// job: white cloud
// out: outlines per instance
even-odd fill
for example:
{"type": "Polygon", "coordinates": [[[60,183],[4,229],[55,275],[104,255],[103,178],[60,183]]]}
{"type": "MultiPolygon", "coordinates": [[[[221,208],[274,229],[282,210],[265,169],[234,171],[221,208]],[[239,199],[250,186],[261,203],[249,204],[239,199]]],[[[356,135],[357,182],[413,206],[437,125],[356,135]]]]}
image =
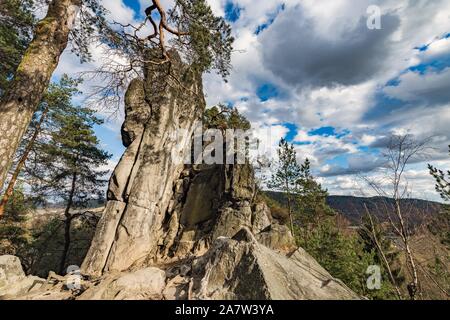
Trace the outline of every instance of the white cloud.
{"type": "Polygon", "coordinates": [[[132,23],[134,20],[134,10],[126,6],[122,0],[101,0],[101,4],[109,11],[107,18],[110,20],[116,21],[121,23],[124,24],[132,23]]]}
{"type": "Polygon", "coordinates": [[[405,101],[420,101],[424,103],[436,104],[437,103],[445,103],[450,101],[450,68],[447,68],[440,72],[430,72],[423,75],[419,74],[420,73],[410,71],[404,74],[399,77],[400,84],[397,86],[390,86],[385,88],[384,92],[390,96],[405,101]]]}
{"type": "Polygon", "coordinates": [[[361,138],[361,145],[366,146],[368,146],[375,142],[377,138],[375,136],[366,134],[363,134],[361,138]]]}
{"type": "Polygon", "coordinates": [[[450,37],[446,38],[442,38],[432,42],[432,43],[428,45],[427,50],[420,54],[424,57],[421,59],[429,61],[434,59],[438,59],[449,55],[450,53],[450,37]]]}

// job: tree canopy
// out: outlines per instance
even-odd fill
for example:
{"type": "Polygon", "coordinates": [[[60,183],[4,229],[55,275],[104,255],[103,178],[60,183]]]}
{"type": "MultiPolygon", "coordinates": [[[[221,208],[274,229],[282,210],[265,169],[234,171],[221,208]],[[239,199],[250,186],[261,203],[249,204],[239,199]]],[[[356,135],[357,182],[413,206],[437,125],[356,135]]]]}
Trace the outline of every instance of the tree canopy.
{"type": "Polygon", "coordinates": [[[36,20],[33,14],[34,0],[2,0],[0,7],[0,97],[5,90],[9,82],[13,77],[17,67],[32,37],[33,28],[36,20]]]}

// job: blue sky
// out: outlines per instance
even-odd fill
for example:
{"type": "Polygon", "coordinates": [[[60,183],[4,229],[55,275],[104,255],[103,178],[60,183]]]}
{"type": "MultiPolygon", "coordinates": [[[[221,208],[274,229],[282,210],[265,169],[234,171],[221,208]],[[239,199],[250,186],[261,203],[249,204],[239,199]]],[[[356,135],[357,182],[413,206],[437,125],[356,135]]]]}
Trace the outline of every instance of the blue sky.
{"type": "Polygon", "coordinates": [[[132,9],[135,13],[136,18],[138,18],[142,15],[142,11],[145,10],[145,7],[141,12],[141,6],[139,1],[137,0],[124,0],[123,3],[128,7],[132,9]]]}
{"type": "MultiPolygon", "coordinates": [[[[281,0],[261,1],[239,0],[209,0],[213,12],[226,18],[231,25],[236,39],[232,58],[233,68],[227,84],[213,73],[204,75],[205,94],[209,106],[222,102],[236,107],[249,118],[254,128],[270,128],[276,137],[270,141],[271,148],[275,148],[279,139],[284,137],[296,145],[299,161],[310,158],[316,175],[332,194],[366,195],[358,179],[359,175],[378,176],[385,139],[392,133],[409,133],[418,139],[432,137],[432,149],[427,160],[415,163],[408,168],[408,178],[412,185],[414,195],[437,201],[432,182],[425,165],[429,162],[444,168],[450,168],[447,146],[450,140],[450,2],[442,0],[420,2],[384,0],[361,0],[357,2],[349,0],[281,0]],[[381,29],[371,30],[367,28],[367,7],[373,3],[382,8],[381,29]]],[[[136,23],[142,19],[142,13],[148,0],[108,0],[103,2],[111,12],[110,19],[136,23]]],[[[106,149],[114,154],[111,169],[123,153],[120,137],[121,116],[99,127],[96,131],[106,149]]],[[[75,57],[65,52],[54,78],[65,72],[71,73],[94,67],[96,63],[80,66],[75,57]]],[[[102,55],[96,50],[93,57],[102,55]]],[[[168,5],[171,1],[165,0],[163,5],[168,5]]],[[[89,83],[85,83],[85,88],[89,90],[89,83]]]]}

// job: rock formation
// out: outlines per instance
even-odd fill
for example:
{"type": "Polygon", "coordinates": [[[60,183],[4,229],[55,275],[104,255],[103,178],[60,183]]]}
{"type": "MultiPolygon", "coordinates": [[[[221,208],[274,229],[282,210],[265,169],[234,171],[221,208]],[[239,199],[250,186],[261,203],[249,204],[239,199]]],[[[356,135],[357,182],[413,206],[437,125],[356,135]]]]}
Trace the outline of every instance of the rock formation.
{"type": "MultiPolygon", "coordinates": [[[[356,295],[342,283],[335,279],[301,248],[297,248],[289,229],[273,218],[267,205],[257,197],[253,170],[249,164],[237,165],[185,165],[173,160],[174,149],[182,159],[190,154],[190,144],[195,121],[200,119],[205,107],[200,75],[181,62],[180,58],[172,52],[172,64],[147,67],[145,80],[132,80],[126,95],[126,119],[122,128],[123,143],[127,148],[111,177],[107,196],[108,200],[90,249],[81,268],[82,279],[80,288],[70,290],[64,281],[32,291],[22,290],[16,298],[31,299],[358,299],[356,295]],[[159,81],[170,73],[177,80],[172,83],[159,81]],[[186,133],[181,139],[176,133],[178,128],[184,128],[186,133]]],[[[0,281],[0,297],[3,289],[0,281]]]]}
{"type": "Polygon", "coordinates": [[[29,292],[34,292],[40,289],[45,282],[45,280],[34,276],[26,276],[22,268],[19,258],[9,255],[0,256],[0,297],[4,296],[13,298],[12,297],[29,292]]]}
{"type": "Polygon", "coordinates": [[[173,183],[179,176],[183,169],[183,165],[173,161],[173,150],[179,150],[183,153],[188,150],[195,120],[199,119],[205,107],[201,83],[201,76],[180,61],[179,56],[172,52],[172,64],[149,65],[145,72],[146,81],[135,80],[131,83],[125,98],[126,102],[126,120],[122,128],[123,141],[127,148],[111,178],[107,196],[108,201],[94,238],[93,242],[82,267],[84,274],[99,275],[106,271],[119,271],[126,270],[134,264],[156,254],[161,236],[161,227],[173,193],[173,183]],[[177,80],[176,85],[160,80],[168,78],[168,74],[177,80]],[[181,127],[187,134],[179,139],[177,133],[181,127]]]}

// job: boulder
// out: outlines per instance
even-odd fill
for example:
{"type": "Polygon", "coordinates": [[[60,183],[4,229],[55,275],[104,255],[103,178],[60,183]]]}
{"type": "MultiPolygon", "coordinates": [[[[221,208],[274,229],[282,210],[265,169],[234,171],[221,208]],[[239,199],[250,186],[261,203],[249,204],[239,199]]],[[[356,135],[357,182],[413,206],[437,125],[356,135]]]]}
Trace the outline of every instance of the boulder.
{"type": "Polygon", "coordinates": [[[19,258],[15,256],[9,255],[0,256],[0,288],[4,287],[12,283],[19,281],[24,278],[25,278],[25,274],[22,268],[19,258]]]}
{"type": "Polygon", "coordinates": [[[46,281],[45,280],[35,276],[26,276],[22,268],[19,258],[11,255],[4,255],[0,257],[0,297],[5,298],[23,295],[24,294],[35,291],[41,288],[46,281]]]}
{"type": "Polygon", "coordinates": [[[252,213],[252,231],[255,235],[268,227],[272,224],[272,218],[270,209],[265,202],[258,202],[255,206],[255,207],[252,213]]]}
{"type": "Polygon", "coordinates": [[[223,237],[216,240],[211,250],[196,267],[197,279],[194,289],[194,298],[199,299],[240,299],[261,300],[271,299],[282,300],[315,299],[326,300],[356,299],[360,298],[340,281],[334,278],[309,255],[304,250],[299,249],[290,257],[276,252],[248,238],[243,237],[241,241],[223,237]]]}
{"type": "Polygon", "coordinates": [[[290,230],[286,225],[282,225],[273,223],[256,235],[256,239],[262,244],[271,249],[280,252],[289,253],[297,248],[293,237],[290,230]]]}
{"type": "Polygon", "coordinates": [[[149,267],[147,268],[138,270],[134,272],[121,273],[117,275],[109,276],[102,280],[99,285],[90,287],[80,295],[79,300],[126,300],[130,299],[137,300],[157,300],[162,298],[165,285],[166,276],[163,270],[153,267],[149,267]]]}

